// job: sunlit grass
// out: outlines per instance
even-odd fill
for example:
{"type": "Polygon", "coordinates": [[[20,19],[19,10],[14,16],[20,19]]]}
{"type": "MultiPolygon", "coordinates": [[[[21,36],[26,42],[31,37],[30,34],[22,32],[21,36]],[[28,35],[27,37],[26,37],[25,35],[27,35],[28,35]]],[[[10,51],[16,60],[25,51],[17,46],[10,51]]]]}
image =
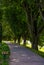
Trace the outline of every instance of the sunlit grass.
{"type": "MultiPolygon", "coordinates": [[[[30,41],[26,41],[26,45],[27,47],[32,48],[32,45],[30,41]]],[[[44,47],[39,48],[39,47],[38,45],[38,50],[44,52],[44,47]]],[[[7,41],[10,43],[14,43],[14,40],[10,40],[12,41],[7,41]]],[[[22,39],[20,45],[23,45],[23,41],[22,39]]]]}
{"type": "Polygon", "coordinates": [[[30,48],[32,48],[32,45],[27,43],[26,46],[30,48]]]}
{"type": "MultiPolygon", "coordinates": [[[[32,45],[30,41],[26,41],[26,45],[27,47],[32,48],[32,45]]],[[[42,52],[44,52],[44,47],[39,48],[39,47],[38,45],[38,50],[42,52]]],[[[20,45],[23,45],[23,41],[22,39],[20,45]]],[[[12,41],[9,42],[14,43],[13,39],[12,41]]]]}
{"type": "MultiPolygon", "coordinates": [[[[38,45],[38,50],[42,52],[44,52],[44,47],[39,48],[39,47],[38,45]]],[[[32,44],[31,43],[27,43],[26,46],[30,48],[32,48],[32,44]]]]}
{"type": "MultiPolygon", "coordinates": [[[[26,41],[26,47],[32,48],[32,45],[30,41],[26,41]]],[[[39,46],[38,45],[38,50],[42,52],[44,52],[44,47],[39,48],[41,47],[39,46]]],[[[23,42],[22,41],[22,43],[23,43],[23,42]]]]}
{"type": "Polygon", "coordinates": [[[44,52],[44,47],[43,47],[38,50],[44,52]]]}
{"type": "Polygon", "coordinates": [[[33,49],[32,48],[32,44],[31,43],[27,43],[26,46],[26,47],[34,52],[44,58],[44,47],[42,47],[38,46],[38,51],[33,49]]]}

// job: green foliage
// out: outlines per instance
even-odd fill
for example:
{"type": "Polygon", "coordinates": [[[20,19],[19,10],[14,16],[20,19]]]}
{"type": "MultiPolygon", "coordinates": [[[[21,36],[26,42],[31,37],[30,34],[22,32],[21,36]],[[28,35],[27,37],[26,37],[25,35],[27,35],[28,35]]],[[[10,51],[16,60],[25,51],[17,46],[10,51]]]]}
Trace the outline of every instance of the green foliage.
{"type": "Polygon", "coordinates": [[[8,61],[5,60],[8,59],[9,59],[10,51],[10,50],[7,44],[2,42],[1,46],[0,47],[0,61],[2,65],[8,65],[8,61]],[[7,56],[6,54],[6,59],[4,59],[4,54],[1,53],[3,52],[8,52],[7,56]],[[3,61],[3,62],[2,63],[2,61],[3,61]]]}
{"type": "Polygon", "coordinates": [[[5,10],[5,16],[8,21],[10,24],[11,28],[14,33],[15,36],[18,37],[19,37],[19,35],[23,36],[21,35],[25,34],[25,32],[27,28],[26,22],[26,18],[24,10],[21,8],[19,4],[15,3],[14,3],[12,7],[12,5],[5,10]],[[13,26],[12,27],[12,25],[13,25],[13,26]],[[24,32],[23,33],[23,31],[24,31],[24,32]]]}
{"type": "Polygon", "coordinates": [[[43,30],[39,38],[39,44],[42,48],[44,45],[44,30],[43,30]]]}
{"type": "MultiPolygon", "coordinates": [[[[44,31],[42,30],[44,26],[44,23],[41,16],[40,17],[39,6],[38,6],[39,4],[38,4],[39,3],[38,0],[37,1],[36,0],[2,0],[2,1],[0,1],[2,5],[1,6],[2,8],[1,9],[3,10],[3,14],[2,13],[0,15],[2,15],[2,18],[0,17],[0,19],[2,19],[3,22],[4,22],[3,24],[4,26],[3,26],[3,36],[5,36],[6,39],[6,36],[9,36],[7,38],[10,39],[11,36],[11,34],[13,37],[19,38],[19,36],[22,36],[23,38],[25,37],[26,39],[30,39],[31,42],[33,42],[33,40],[35,41],[36,40],[35,37],[37,37],[38,36],[39,39],[38,41],[42,40],[44,36],[41,36],[41,34],[43,34],[44,31]],[[8,26],[8,24],[5,24],[5,22],[8,22],[10,26],[8,26]],[[5,26],[7,27],[5,28],[5,26]],[[11,30],[13,31],[11,32],[11,30]],[[22,6],[22,5],[24,5],[22,6]],[[26,15],[27,14],[27,16],[26,15]],[[27,23],[29,23],[27,24],[27,23]],[[28,25],[28,24],[30,24],[28,25]],[[7,31],[5,32],[5,31],[7,31]],[[30,32],[32,32],[30,33],[30,32]],[[42,32],[40,33],[40,32],[42,32]],[[36,35],[34,36],[34,35],[36,35]],[[7,26],[6,26],[7,25],[7,26]],[[43,32],[42,31],[43,31],[43,32]]],[[[43,45],[40,41],[37,45],[40,44],[41,45],[41,44],[43,45]]],[[[42,9],[44,9],[42,5],[42,9]]],[[[43,3],[43,2],[40,2],[43,3]]],[[[36,43],[34,42],[34,43],[36,43]]],[[[43,0],[42,0],[43,1],[43,0]]],[[[1,11],[1,10],[0,10],[1,11]]]]}
{"type": "Polygon", "coordinates": [[[3,12],[1,8],[0,9],[0,23],[1,21],[3,12]]]}
{"type": "Polygon", "coordinates": [[[3,21],[2,25],[3,29],[3,31],[2,36],[3,40],[10,40],[14,38],[14,34],[11,29],[9,24],[7,23],[9,22],[3,21]]]}

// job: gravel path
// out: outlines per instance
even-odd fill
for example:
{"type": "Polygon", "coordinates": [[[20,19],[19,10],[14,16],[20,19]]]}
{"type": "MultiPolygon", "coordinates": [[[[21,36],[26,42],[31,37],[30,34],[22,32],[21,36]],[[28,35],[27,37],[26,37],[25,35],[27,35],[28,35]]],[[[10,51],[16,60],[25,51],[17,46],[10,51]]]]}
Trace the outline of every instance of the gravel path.
{"type": "Polygon", "coordinates": [[[44,65],[44,58],[42,58],[36,54],[29,50],[25,48],[18,45],[10,44],[8,44],[10,48],[11,53],[10,58],[10,60],[9,65],[44,65]]]}

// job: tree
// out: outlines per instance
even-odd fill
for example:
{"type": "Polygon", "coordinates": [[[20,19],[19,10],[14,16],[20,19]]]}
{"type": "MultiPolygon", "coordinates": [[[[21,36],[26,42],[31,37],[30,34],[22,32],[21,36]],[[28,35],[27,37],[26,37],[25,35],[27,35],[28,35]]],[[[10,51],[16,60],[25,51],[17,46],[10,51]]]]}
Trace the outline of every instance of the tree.
{"type": "MultiPolygon", "coordinates": [[[[27,0],[21,0],[21,1],[20,0],[16,0],[14,1],[14,0],[12,0],[10,2],[9,1],[7,1],[7,4],[6,3],[4,3],[4,6],[5,6],[5,16],[6,16],[6,18],[10,24],[10,25],[14,33],[16,38],[18,38],[18,42],[20,40],[20,38],[22,36],[24,37],[24,43],[26,41],[26,38],[27,37],[26,34],[27,34],[27,30],[25,30],[25,28],[22,28],[23,27],[23,24],[24,26],[28,26],[29,34],[30,37],[29,37],[31,42],[32,42],[32,48],[38,50],[39,39],[40,35],[42,32],[44,28],[44,16],[43,14],[44,12],[43,9],[44,9],[43,7],[43,4],[42,3],[44,2],[41,2],[40,0],[29,0],[27,1],[27,0]],[[24,20],[27,25],[24,24],[24,20]],[[22,32],[24,32],[23,34],[22,32]],[[8,4],[10,4],[8,5],[8,4]],[[26,33],[25,32],[26,31],[26,33]],[[42,5],[41,5],[42,4],[42,5]],[[26,36],[26,37],[25,36],[26,36]]],[[[27,29],[27,27],[26,28],[27,29]]],[[[6,0],[5,0],[6,1],[6,0]]]]}
{"type": "Polygon", "coordinates": [[[36,49],[37,50],[38,50],[38,46],[39,42],[38,44],[40,32],[42,32],[43,28],[44,28],[44,22],[42,22],[43,24],[40,25],[39,28],[37,27],[38,23],[38,17],[40,16],[39,12],[40,14],[39,9],[37,5],[37,2],[33,0],[34,1],[29,1],[29,3],[25,0],[24,1],[22,5],[26,12],[27,17],[28,19],[27,23],[29,27],[28,27],[31,35],[32,37],[32,48],[36,49]],[[31,3],[31,4],[30,5],[30,3],[31,3]],[[42,29],[42,30],[41,31],[41,29],[42,29]]]}
{"type": "Polygon", "coordinates": [[[18,43],[20,43],[20,39],[22,35],[21,35],[23,30],[22,29],[23,24],[24,22],[23,21],[25,20],[25,16],[23,16],[24,14],[24,12],[23,12],[21,7],[18,5],[16,4],[18,3],[14,3],[13,8],[12,5],[8,7],[7,6],[7,10],[6,8],[5,11],[6,21],[7,19],[10,24],[10,26],[12,30],[14,33],[15,37],[14,37],[16,41],[16,38],[18,38],[18,43]]]}
{"type": "Polygon", "coordinates": [[[10,40],[14,39],[14,34],[11,29],[9,23],[7,22],[3,19],[2,28],[3,30],[2,35],[2,39],[5,40],[10,40]]]}

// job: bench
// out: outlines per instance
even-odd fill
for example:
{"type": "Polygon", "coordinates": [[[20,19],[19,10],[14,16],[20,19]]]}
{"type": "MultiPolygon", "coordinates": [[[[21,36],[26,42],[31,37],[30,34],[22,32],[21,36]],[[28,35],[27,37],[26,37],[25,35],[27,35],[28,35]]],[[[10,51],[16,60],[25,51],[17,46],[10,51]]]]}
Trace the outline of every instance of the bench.
{"type": "Polygon", "coordinates": [[[4,51],[2,52],[3,58],[4,59],[6,59],[7,54],[8,56],[8,51],[4,51]]]}
{"type": "Polygon", "coordinates": [[[8,51],[3,51],[2,54],[8,54],[8,51]]]}

